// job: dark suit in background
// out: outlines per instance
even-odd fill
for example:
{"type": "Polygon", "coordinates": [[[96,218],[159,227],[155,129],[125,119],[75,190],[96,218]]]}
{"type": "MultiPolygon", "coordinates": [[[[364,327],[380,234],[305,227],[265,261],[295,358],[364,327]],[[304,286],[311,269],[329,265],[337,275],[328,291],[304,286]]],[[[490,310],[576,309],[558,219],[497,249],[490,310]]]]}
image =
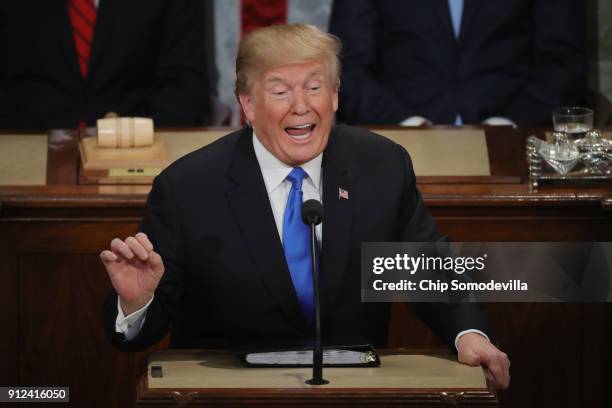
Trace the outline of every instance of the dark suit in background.
{"type": "Polygon", "coordinates": [[[34,0],[30,1],[3,1],[0,5],[0,52],[2,56],[0,67],[0,128],[26,128],[39,129],[75,127],[82,120],[93,126],[96,120],[111,111],[123,116],[139,116],[152,117],[157,125],[198,125],[207,122],[208,108],[208,89],[204,57],[203,18],[202,3],[198,0],[100,0],[87,78],[83,79],[79,70],[69,17],[67,0],[34,0]]]}
{"type": "MultiPolygon", "coordinates": [[[[196,348],[236,339],[304,339],[312,336],[312,332],[301,312],[278,234],[262,174],[254,152],[251,129],[245,128],[176,161],[157,178],[150,194],[142,228],[164,260],[165,272],[148,309],[144,326],[136,338],[129,342],[121,342],[122,335],[115,334],[117,311],[117,294],[110,296],[104,306],[105,327],[111,340],[123,350],[142,349],[156,342],[171,328],[171,348],[196,348]]],[[[433,220],[427,211],[417,190],[409,156],[402,147],[382,137],[361,129],[340,126],[333,129],[323,154],[322,175],[322,194],[326,217],[323,226],[321,265],[322,326],[325,334],[332,338],[361,336],[377,345],[385,345],[389,320],[389,303],[360,303],[360,243],[371,241],[431,241],[440,239],[433,220]],[[339,198],[339,187],[348,190],[349,199],[339,198]]],[[[478,329],[490,334],[482,311],[473,304],[415,304],[417,313],[449,344],[453,344],[456,334],[465,329],[478,329]]]]}
{"type": "Polygon", "coordinates": [[[477,124],[492,116],[506,117],[521,126],[546,125],[551,124],[551,110],[555,107],[580,103],[585,90],[586,62],[583,41],[585,6],[580,0],[465,0],[459,38],[455,39],[447,0],[334,0],[329,30],[343,41],[342,61],[343,70],[338,119],[351,124],[398,124],[410,116],[421,115],[436,124],[453,124],[458,113],[465,123],[477,124]]]}

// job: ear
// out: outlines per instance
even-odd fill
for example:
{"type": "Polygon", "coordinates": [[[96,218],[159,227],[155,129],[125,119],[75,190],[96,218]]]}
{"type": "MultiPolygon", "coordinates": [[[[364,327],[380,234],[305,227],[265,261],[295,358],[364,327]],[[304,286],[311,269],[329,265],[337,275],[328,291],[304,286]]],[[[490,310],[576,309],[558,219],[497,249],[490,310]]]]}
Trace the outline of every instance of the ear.
{"type": "Polygon", "coordinates": [[[339,98],[338,94],[339,90],[339,85],[334,88],[332,95],[332,100],[333,108],[334,112],[337,112],[338,106],[338,102],[339,98]]]}
{"type": "Polygon", "coordinates": [[[255,110],[254,106],[253,99],[250,95],[246,94],[239,94],[239,100],[244,114],[247,121],[252,124],[255,118],[255,110]]]}

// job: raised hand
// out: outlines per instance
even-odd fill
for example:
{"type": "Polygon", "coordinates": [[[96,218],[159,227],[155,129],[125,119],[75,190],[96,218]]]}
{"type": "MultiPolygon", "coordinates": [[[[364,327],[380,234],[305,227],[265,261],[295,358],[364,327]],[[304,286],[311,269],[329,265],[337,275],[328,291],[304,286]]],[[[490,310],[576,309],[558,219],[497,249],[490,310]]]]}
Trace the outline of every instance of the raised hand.
{"type": "Polygon", "coordinates": [[[152,244],[145,233],[139,233],[123,240],[116,238],[111,241],[110,250],[105,250],[100,253],[100,257],[107,271],[113,286],[119,296],[121,306],[125,316],[138,310],[147,304],[152,297],[164,272],[164,266],[161,256],[155,252],[152,244]]]}

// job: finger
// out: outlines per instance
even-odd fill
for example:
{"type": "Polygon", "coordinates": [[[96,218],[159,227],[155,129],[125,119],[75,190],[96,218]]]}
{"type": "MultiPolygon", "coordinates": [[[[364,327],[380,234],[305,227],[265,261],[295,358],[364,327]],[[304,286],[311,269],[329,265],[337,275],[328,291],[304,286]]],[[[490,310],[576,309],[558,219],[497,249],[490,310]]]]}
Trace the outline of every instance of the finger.
{"type": "Polygon", "coordinates": [[[105,250],[100,253],[100,258],[104,264],[106,264],[117,261],[118,260],[118,256],[114,253],[113,252],[108,250],[105,250]]]}
{"type": "Polygon", "coordinates": [[[497,388],[501,390],[508,388],[510,380],[509,372],[505,370],[503,370],[498,374],[497,379],[497,388]]]}
{"type": "Polygon", "coordinates": [[[502,384],[500,379],[498,378],[496,373],[490,368],[492,367],[485,367],[485,377],[489,379],[494,385],[496,389],[500,389],[502,384]]]}
{"type": "Polygon", "coordinates": [[[489,370],[488,370],[485,366],[483,370],[486,380],[489,382],[494,385],[494,386],[497,390],[497,385],[495,380],[493,376],[489,370]]]}
{"type": "Polygon", "coordinates": [[[130,236],[125,239],[125,242],[136,256],[140,259],[144,261],[147,260],[148,256],[148,252],[143,245],[140,244],[134,237],[130,236]]]}
{"type": "Polygon", "coordinates": [[[503,380],[502,385],[500,388],[501,390],[506,389],[509,387],[510,383],[510,376],[509,371],[504,377],[502,380],[503,380]]]}
{"type": "Polygon", "coordinates": [[[497,388],[502,389],[507,387],[508,377],[508,373],[502,363],[499,359],[496,359],[490,363],[487,368],[493,377],[497,388]]]}
{"type": "Polygon", "coordinates": [[[510,382],[510,374],[509,370],[510,366],[510,361],[508,358],[507,354],[503,353],[504,352],[499,352],[496,359],[498,363],[499,371],[497,376],[500,381],[500,389],[504,389],[508,387],[510,382]]]}
{"type": "Polygon", "coordinates": [[[508,388],[510,383],[510,370],[509,372],[510,366],[510,360],[508,359],[506,354],[504,354],[503,365],[503,389],[508,388]]]}
{"type": "Polygon", "coordinates": [[[126,243],[121,240],[117,238],[116,238],[111,241],[111,249],[114,253],[122,256],[127,259],[132,259],[134,256],[134,254],[130,248],[126,243]]]}
{"type": "Polygon", "coordinates": [[[135,237],[138,241],[146,250],[150,252],[155,248],[145,233],[140,232],[135,235],[135,237]]]}
{"type": "Polygon", "coordinates": [[[152,269],[154,271],[157,273],[163,273],[164,271],[164,266],[162,258],[157,252],[153,251],[152,250],[149,254],[149,262],[152,269]]]}

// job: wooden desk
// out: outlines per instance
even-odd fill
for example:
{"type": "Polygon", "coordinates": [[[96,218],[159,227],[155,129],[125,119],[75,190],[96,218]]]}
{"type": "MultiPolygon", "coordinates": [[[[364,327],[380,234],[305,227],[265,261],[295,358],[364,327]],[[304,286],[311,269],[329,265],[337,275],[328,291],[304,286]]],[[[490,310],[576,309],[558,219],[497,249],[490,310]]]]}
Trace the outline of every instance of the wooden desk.
{"type": "Polygon", "coordinates": [[[312,376],[312,368],[246,368],[240,365],[238,357],[227,352],[201,351],[161,351],[150,356],[146,371],[139,382],[137,394],[137,406],[175,406],[180,403],[195,406],[226,405],[239,406],[284,406],[288,407],[317,405],[330,406],[338,405],[356,407],[366,406],[389,407],[456,407],[497,407],[498,403],[495,392],[487,382],[481,368],[462,365],[447,351],[431,351],[426,353],[404,350],[387,350],[381,352],[381,366],[374,368],[324,368],[324,377],[331,383],[321,386],[309,386],[304,381],[312,376]],[[153,364],[162,368],[163,377],[152,377],[150,368],[153,364]]]}
{"type": "MultiPolygon", "coordinates": [[[[71,400],[78,406],[133,406],[137,380],[149,352],[126,354],[116,352],[105,340],[100,319],[100,304],[112,288],[97,254],[115,237],[125,237],[137,231],[150,186],[100,186],[79,184],[76,134],[64,131],[52,131],[49,136],[45,184],[37,186],[0,186],[0,315],[4,329],[0,338],[0,385],[67,385],[71,387],[71,400]]],[[[516,131],[511,128],[485,128],[491,171],[491,177],[418,177],[419,187],[442,232],[459,241],[612,241],[612,189],[608,187],[564,187],[544,186],[534,192],[527,183],[523,144],[529,131],[516,131]]],[[[612,351],[612,311],[609,304],[492,304],[487,307],[497,339],[512,360],[512,384],[510,390],[499,395],[502,406],[612,406],[604,385],[611,383],[612,351]]],[[[396,304],[393,309],[388,347],[433,348],[441,343],[416,317],[408,305],[396,304]]],[[[166,347],[164,341],[151,350],[166,347]]],[[[545,129],[533,129],[542,135],[545,129]]]]}

